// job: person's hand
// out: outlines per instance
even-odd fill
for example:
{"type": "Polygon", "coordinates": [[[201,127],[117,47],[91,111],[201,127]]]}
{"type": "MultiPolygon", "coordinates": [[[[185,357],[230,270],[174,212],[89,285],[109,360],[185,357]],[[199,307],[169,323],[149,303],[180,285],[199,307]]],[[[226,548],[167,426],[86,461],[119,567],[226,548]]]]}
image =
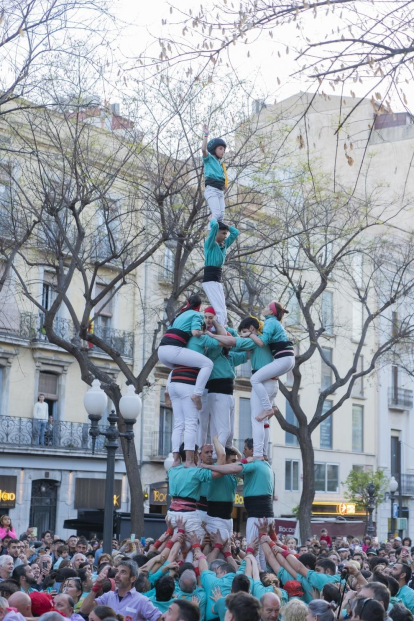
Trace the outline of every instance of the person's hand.
{"type": "Polygon", "coordinates": [[[230,540],[228,538],[227,540],[223,546],[223,550],[222,551],[224,555],[224,552],[230,552],[231,550],[230,540]]]}
{"type": "Polygon", "coordinates": [[[162,543],[168,540],[170,536],[170,534],[166,532],[164,532],[159,538],[158,540],[162,543]]]}
{"type": "Polygon", "coordinates": [[[271,539],[272,539],[272,535],[275,534],[274,522],[273,521],[269,521],[271,522],[268,525],[268,532],[271,539]]]}
{"type": "Polygon", "coordinates": [[[216,545],[218,543],[224,546],[227,541],[227,539],[223,539],[219,530],[218,529],[214,536],[215,541],[216,545]]]}
{"type": "Polygon", "coordinates": [[[254,524],[256,525],[258,529],[259,535],[263,533],[263,534],[267,534],[268,530],[268,520],[265,518],[261,519],[260,519],[254,524]]]}
{"type": "Polygon", "coordinates": [[[346,568],[348,570],[349,574],[355,576],[359,574],[360,573],[360,569],[359,571],[356,566],[351,563],[347,562],[344,562],[344,568],[346,568]]]}
{"type": "Polygon", "coordinates": [[[210,534],[208,533],[206,533],[203,538],[202,545],[203,548],[211,544],[210,534]]]}
{"type": "Polygon", "coordinates": [[[203,132],[204,134],[208,134],[209,132],[209,128],[207,124],[203,124],[203,132]]]}
{"type": "Polygon", "coordinates": [[[176,543],[178,542],[182,544],[184,541],[185,536],[184,535],[183,533],[179,533],[177,532],[171,537],[171,541],[174,543],[176,543]]]}
{"type": "Polygon", "coordinates": [[[170,528],[174,530],[174,527],[173,527],[171,519],[167,516],[166,516],[165,520],[167,527],[168,530],[170,528]]]}
{"type": "Polygon", "coordinates": [[[265,536],[260,537],[260,543],[266,543],[270,544],[272,540],[271,539],[268,535],[263,535],[265,536]]]}
{"type": "Polygon", "coordinates": [[[195,606],[199,607],[200,603],[200,599],[195,595],[192,595],[191,601],[195,606]]]}
{"type": "Polygon", "coordinates": [[[167,564],[163,569],[166,570],[178,571],[179,567],[180,566],[178,562],[174,561],[167,564]]]}
{"type": "Polygon", "coordinates": [[[186,521],[181,517],[183,516],[178,516],[176,519],[176,528],[179,529],[185,530],[185,525],[186,521]]]}
{"type": "Polygon", "coordinates": [[[20,553],[22,554],[19,554],[19,559],[22,560],[23,563],[26,564],[28,563],[27,558],[27,557],[24,553],[20,553]]]}
{"type": "Polygon", "coordinates": [[[258,552],[259,546],[259,538],[255,538],[251,542],[247,544],[247,548],[251,548],[254,550],[254,554],[255,556],[258,552]]]}
{"type": "Polygon", "coordinates": [[[347,591],[346,592],[343,601],[343,603],[346,603],[356,597],[357,593],[357,592],[350,589],[347,591]]]}
{"type": "Polygon", "coordinates": [[[187,540],[189,541],[191,545],[200,543],[199,542],[199,538],[196,532],[197,531],[191,531],[187,533],[187,540]]]}
{"type": "Polygon", "coordinates": [[[215,602],[222,598],[222,595],[220,587],[214,587],[216,588],[212,589],[211,595],[209,597],[215,602]]]}
{"type": "MultiPolygon", "coordinates": [[[[112,568],[108,565],[109,566],[104,567],[100,573],[98,575],[95,581],[95,585],[97,584],[101,586],[102,586],[104,582],[108,579],[108,574],[110,568],[112,568]]],[[[141,570],[142,572],[142,567],[141,570]]]]}
{"type": "Polygon", "coordinates": [[[171,408],[172,406],[172,402],[169,394],[166,389],[164,393],[164,402],[166,406],[171,408]]]}

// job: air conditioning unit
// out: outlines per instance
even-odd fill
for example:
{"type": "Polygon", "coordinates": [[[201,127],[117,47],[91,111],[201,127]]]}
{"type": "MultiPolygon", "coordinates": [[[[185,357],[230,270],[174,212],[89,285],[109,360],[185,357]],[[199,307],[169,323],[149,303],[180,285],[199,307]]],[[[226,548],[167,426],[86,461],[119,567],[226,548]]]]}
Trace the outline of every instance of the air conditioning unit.
{"type": "Polygon", "coordinates": [[[408,526],[408,522],[407,518],[397,518],[396,521],[396,529],[400,531],[401,530],[407,530],[408,526]]]}

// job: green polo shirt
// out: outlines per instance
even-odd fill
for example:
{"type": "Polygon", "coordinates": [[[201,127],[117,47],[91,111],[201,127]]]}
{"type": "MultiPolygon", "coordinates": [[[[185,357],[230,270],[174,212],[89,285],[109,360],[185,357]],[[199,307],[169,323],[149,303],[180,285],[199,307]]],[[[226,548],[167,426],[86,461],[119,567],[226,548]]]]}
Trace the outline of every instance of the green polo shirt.
{"type": "Polygon", "coordinates": [[[274,360],[270,350],[267,345],[261,347],[249,338],[245,338],[238,337],[236,340],[236,348],[245,351],[250,351],[251,355],[250,359],[251,361],[252,369],[258,370],[270,363],[274,360]]]}
{"type": "Polygon", "coordinates": [[[219,478],[211,480],[208,487],[208,491],[207,500],[214,502],[234,502],[235,498],[235,493],[237,485],[237,478],[233,475],[225,475],[219,478]]]}
{"type": "Polygon", "coordinates": [[[200,617],[200,621],[204,621],[206,612],[207,598],[206,593],[204,588],[200,587],[196,588],[193,593],[185,593],[177,586],[175,591],[175,595],[176,599],[183,599],[191,602],[194,594],[197,597],[199,601],[200,617]]]}
{"type": "Polygon", "coordinates": [[[171,497],[192,498],[199,501],[200,495],[200,486],[202,482],[211,480],[212,476],[211,471],[201,468],[185,468],[183,464],[176,467],[170,468],[167,474],[169,483],[169,490],[171,497]]]}
{"type": "Polygon", "coordinates": [[[273,343],[290,340],[280,321],[273,315],[269,315],[265,317],[262,335],[257,335],[267,346],[269,343],[273,343]]]}
{"type": "MultiPolygon", "coordinates": [[[[255,597],[260,600],[261,597],[266,593],[275,593],[274,588],[271,586],[265,587],[260,580],[254,580],[252,589],[251,594],[255,597]]],[[[281,604],[283,605],[287,604],[289,599],[287,592],[283,589],[279,589],[281,593],[281,604]]]]}
{"type": "Polygon", "coordinates": [[[242,464],[244,480],[243,493],[244,497],[256,496],[273,495],[273,473],[270,464],[266,461],[261,461],[257,460],[250,463],[242,464]]]}
{"type": "Polygon", "coordinates": [[[222,347],[219,342],[215,339],[207,335],[202,335],[198,337],[192,336],[187,344],[187,348],[202,354],[204,355],[208,347],[213,351],[217,351],[219,356],[222,347]]]}
{"type": "Polygon", "coordinates": [[[303,596],[298,598],[308,604],[314,599],[312,586],[309,584],[308,580],[298,573],[297,574],[296,578],[293,578],[289,572],[285,568],[281,567],[277,575],[280,580],[283,586],[287,581],[296,579],[301,585],[304,592],[303,596]]]}
{"type": "Polygon", "coordinates": [[[205,177],[218,180],[223,181],[225,180],[225,176],[223,168],[221,161],[210,153],[209,152],[207,156],[203,156],[204,172],[205,177]]]}
{"type": "MultiPolygon", "coordinates": [[[[221,578],[217,578],[215,572],[209,570],[201,573],[200,579],[202,587],[205,589],[207,599],[206,614],[206,620],[210,621],[218,616],[211,611],[213,601],[210,596],[214,588],[219,587],[224,598],[231,592],[231,588],[235,573],[227,574],[221,578]]],[[[237,574],[245,572],[246,563],[244,560],[238,569],[237,574]]]]}
{"type": "Polygon", "coordinates": [[[205,265],[210,266],[220,267],[224,264],[227,250],[237,238],[240,232],[235,227],[229,226],[230,233],[225,240],[223,245],[219,245],[216,241],[216,236],[219,229],[219,225],[216,219],[211,219],[210,224],[211,228],[208,236],[205,241],[204,245],[205,265]]]}
{"type": "Polygon", "coordinates": [[[190,334],[192,330],[199,330],[204,322],[203,314],[197,311],[191,310],[187,310],[180,314],[174,321],[171,327],[175,329],[181,330],[190,334]]]}
{"type": "Polygon", "coordinates": [[[405,586],[401,587],[397,594],[397,597],[401,599],[403,604],[407,608],[414,614],[414,590],[407,586],[408,585],[403,585],[405,586]]]}
{"type": "Polygon", "coordinates": [[[306,578],[311,587],[315,588],[320,591],[321,591],[326,584],[331,583],[340,583],[340,575],[338,574],[333,575],[319,573],[313,570],[309,570],[306,578]]]}
{"type": "Polygon", "coordinates": [[[164,602],[164,601],[161,602],[157,601],[155,592],[155,588],[145,593],[145,595],[151,602],[155,607],[163,613],[167,612],[169,606],[173,603],[175,598],[174,597],[170,600],[164,602]]]}

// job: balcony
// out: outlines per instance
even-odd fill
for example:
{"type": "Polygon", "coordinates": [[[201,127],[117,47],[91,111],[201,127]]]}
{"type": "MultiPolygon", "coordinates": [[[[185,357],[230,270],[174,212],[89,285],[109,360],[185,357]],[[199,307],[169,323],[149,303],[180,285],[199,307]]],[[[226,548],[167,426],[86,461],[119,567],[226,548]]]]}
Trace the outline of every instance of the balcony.
{"type": "Polygon", "coordinates": [[[403,411],[412,409],[413,405],[413,391],[405,389],[400,389],[388,388],[388,408],[403,411]]]}
{"type": "MultiPolygon", "coordinates": [[[[26,450],[28,446],[45,451],[61,450],[69,452],[73,452],[92,453],[92,440],[89,434],[89,423],[78,423],[63,421],[56,421],[51,425],[47,425],[45,433],[44,446],[39,444],[39,437],[37,421],[31,418],[24,418],[5,416],[0,416],[0,449],[21,448],[26,450]]],[[[95,453],[105,453],[105,438],[101,436],[96,440],[95,453]]],[[[100,427],[103,431],[106,427],[102,425],[100,427]]]]}
{"type": "Polygon", "coordinates": [[[162,432],[157,431],[152,433],[151,455],[151,459],[160,460],[164,460],[168,455],[171,451],[171,432],[168,431],[162,432]]]}
{"type": "MultiPolygon", "coordinates": [[[[94,333],[109,345],[119,352],[122,357],[133,358],[134,352],[134,333],[95,325],[94,328],[94,333]]],[[[21,338],[34,342],[43,342],[48,343],[48,339],[45,332],[44,323],[44,318],[42,314],[22,313],[20,319],[20,331],[17,335],[21,338]]],[[[73,324],[69,319],[55,317],[53,326],[57,335],[63,339],[70,341],[76,336],[73,324]]],[[[105,353],[100,348],[93,346],[89,348],[89,352],[96,352],[105,353]]]]}

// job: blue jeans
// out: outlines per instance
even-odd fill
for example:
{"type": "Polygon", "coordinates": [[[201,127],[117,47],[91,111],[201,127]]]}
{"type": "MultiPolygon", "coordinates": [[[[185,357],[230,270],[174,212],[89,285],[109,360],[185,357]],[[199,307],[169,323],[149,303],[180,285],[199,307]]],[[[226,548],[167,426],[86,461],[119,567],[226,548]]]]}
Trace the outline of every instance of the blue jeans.
{"type": "Polygon", "coordinates": [[[39,445],[43,445],[44,447],[44,442],[46,426],[47,422],[46,420],[35,420],[35,428],[36,440],[38,437],[39,443],[39,445]]]}

